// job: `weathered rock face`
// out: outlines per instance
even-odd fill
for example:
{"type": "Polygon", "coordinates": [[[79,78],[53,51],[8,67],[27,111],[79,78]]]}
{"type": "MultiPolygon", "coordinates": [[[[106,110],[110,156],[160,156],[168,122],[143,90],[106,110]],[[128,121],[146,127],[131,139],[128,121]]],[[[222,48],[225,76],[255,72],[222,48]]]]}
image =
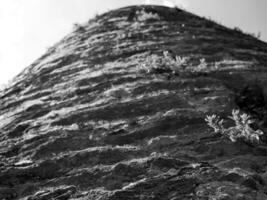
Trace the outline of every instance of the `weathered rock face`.
{"type": "Polygon", "coordinates": [[[155,6],[136,6],[111,11],[96,18],[81,26],[77,26],[73,32],[51,48],[40,58],[14,79],[13,83],[0,94],[0,199],[18,199],[39,200],[52,199],[107,200],[132,199],[141,200],[210,199],[263,200],[267,199],[267,151],[265,134],[257,145],[250,145],[241,141],[234,143],[213,133],[203,120],[207,114],[215,113],[226,118],[234,108],[239,108],[253,115],[262,131],[266,128],[266,112],[265,97],[267,85],[267,44],[238,31],[228,29],[215,23],[178,9],[155,6]],[[171,70],[168,66],[175,56],[181,65],[179,70],[171,70]],[[184,57],[187,58],[186,66],[182,66],[184,57]],[[207,59],[199,65],[201,57],[207,59]]]}

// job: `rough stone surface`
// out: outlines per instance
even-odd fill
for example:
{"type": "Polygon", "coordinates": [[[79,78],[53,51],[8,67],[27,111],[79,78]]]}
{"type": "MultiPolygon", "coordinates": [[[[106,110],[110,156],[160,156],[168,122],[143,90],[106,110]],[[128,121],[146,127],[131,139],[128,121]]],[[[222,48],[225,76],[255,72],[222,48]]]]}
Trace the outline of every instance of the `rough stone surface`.
{"type": "Polygon", "coordinates": [[[170,8],[155,6],[134,6],[111,11],[95,18],[82,26],[77,25],[74,31],[52,47],[42,56],[15,78],[9,86],[0,93],[0,199],[44,200],[48,199],[65,200],[190,200],[267,200],[266,96],[267,76],[267,44],[237,30],[231,30],[216,23],[176,8],[170,8]],[[256,120],[255,126],[265,132],[258,145],[254,146],[241,142],[234,143],[213,133],[203,120],[207,114],[215,113],[226,119],[234,108],[238,108],[252,115],[256,120]],[[216,65],[216,70],[206,73],[181,73],[158,70],[151,73],[140,67],[151,54],[162,56],[164,51],[168,51],[171,56],[189,57],[188,65],[197,68],[200,59],[205,58],[208,66],[216,65]],[[140,19],[135,14],[142,10],[151,16],[147,19],[140,19]]]}

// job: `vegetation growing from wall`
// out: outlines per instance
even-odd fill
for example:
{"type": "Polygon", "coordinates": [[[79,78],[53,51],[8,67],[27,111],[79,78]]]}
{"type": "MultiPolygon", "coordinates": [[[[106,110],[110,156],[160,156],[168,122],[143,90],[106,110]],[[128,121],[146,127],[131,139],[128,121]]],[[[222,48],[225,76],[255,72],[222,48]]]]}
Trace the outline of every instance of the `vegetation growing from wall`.
{"type": "Polygon", "coordinates": [[[251,125],[253,121],[252,121],[250,116],[245,113],[242,113],[238,110],[233,110],[232,112],[232,116],[229,116],[230,119],[234,121],[235,125],[227,128],[223,126],[224,120],[222,119],[218,116],[214,114],[212,115],[208,115],[205,120],[207,123],[207,125],[214,129],[214,133],[219,133],[223,136],[228,138],[233,142],[235,142],[240,139],[250,143],[260,142],[260,136],[264,133],[260,130],[253,130],[250,125],[251,125]]]}

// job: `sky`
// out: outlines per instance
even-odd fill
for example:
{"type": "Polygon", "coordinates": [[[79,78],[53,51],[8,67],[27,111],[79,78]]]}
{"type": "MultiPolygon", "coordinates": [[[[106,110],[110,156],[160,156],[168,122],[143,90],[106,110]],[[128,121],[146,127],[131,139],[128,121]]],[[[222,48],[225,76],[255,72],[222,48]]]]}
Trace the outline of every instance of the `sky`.
{"type": "Polygon", "coordinates": [[[113,9],[129,5],[142,4],[156,4],[170,6],[176,5],[196,14],[208,17],[229,27],[240,27],[243,31],[251,33],[261,33],[261,40],[267,41],[267,24],[264,19],[267,19],[267,0],[0,0],[0,25],[1,29],[0,34],[0,85],[5,84],[43,54],[48,48],[52,46],[71,31],[74,23],[82,23],[87,21],[95,15],[113,9]]]}

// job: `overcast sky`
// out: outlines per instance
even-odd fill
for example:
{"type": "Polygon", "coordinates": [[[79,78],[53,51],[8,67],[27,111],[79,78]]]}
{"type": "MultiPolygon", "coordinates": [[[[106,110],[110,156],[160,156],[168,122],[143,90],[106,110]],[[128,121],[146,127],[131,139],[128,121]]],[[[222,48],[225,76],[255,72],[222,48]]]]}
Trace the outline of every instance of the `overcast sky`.
{"type": "Polygon", "coordinates": [[[267,19],[267,0],[0,0],[0,25],[1,29],[0,34],[0,84],[6,83],[23,69],[44,53],[47,48],[51,46],[71,31],[74,23],[80,23],[85,22],[97,13],[101,13],[111,9],[129,5],[145,3],[162,4],[171,6],[176,5],[186,8],[187,10],[202,16],[207,16],[227,26],[232,27],[238,26],[246,32],[255,33],[261,32],[261,39],[267,42],[267,24],[265,19],[267,19]]]}

